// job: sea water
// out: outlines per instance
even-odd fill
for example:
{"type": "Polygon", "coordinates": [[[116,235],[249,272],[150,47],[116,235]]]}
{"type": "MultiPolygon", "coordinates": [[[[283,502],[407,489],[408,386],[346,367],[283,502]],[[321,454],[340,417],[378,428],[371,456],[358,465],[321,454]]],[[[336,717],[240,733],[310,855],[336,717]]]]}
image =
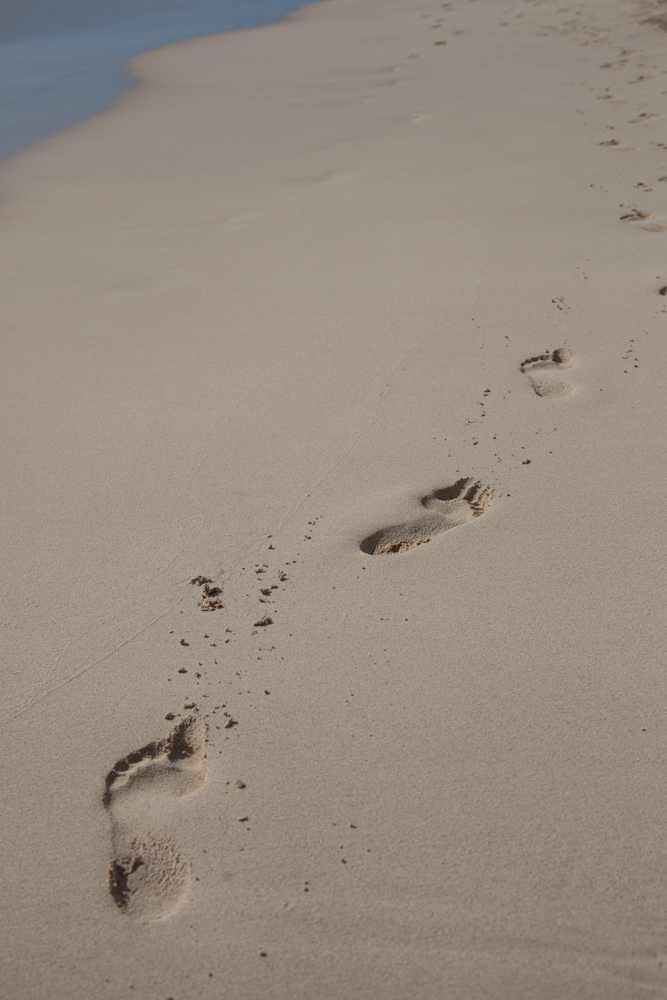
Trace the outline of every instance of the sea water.
{"type": "Polygon", "coordinates": [[[0,157],[7,156],[35,140],[55,133],[107,107],[114,98],[134,84],[124,65],[126,58],[149,48],[187,38],[276,21],[301,5],[299,0],[0,0],[0,157]]]}

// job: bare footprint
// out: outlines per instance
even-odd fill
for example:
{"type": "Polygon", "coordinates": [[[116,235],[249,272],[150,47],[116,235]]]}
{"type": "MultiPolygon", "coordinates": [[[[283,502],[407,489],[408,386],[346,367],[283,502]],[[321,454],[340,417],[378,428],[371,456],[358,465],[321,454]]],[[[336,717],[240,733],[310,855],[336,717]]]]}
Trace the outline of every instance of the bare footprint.
{"type": "Polygon", "coordinates": [[[607,147],[614,147],[621,151],[637,151],[637,147],[632,146],[623,140],[617,139],[612,139],[610,140],[600,142],[599,145],[607,147]]]}
{"type": "Polygon", "coordinates": [[[172,799],[190,794],[206,781],[207,768],[204,753],[207,725],[193,715],[179,723],[165,739],[147,745],[117,762],[107,776],[103,802],[111,817],[113,858],[109,866],[108,890],[120,910],[139,920],[151,920],[170,915],[187,896],[191,881],[191,866],[168,833],[172,799]]]}
{"type": "Polygon", "coordinates": [[[548,373],[553,370],[558,370],[574,367],[574,361],[568,348],[563,347],[526,360],[521,365],[521,372],[528,374],[533,388],[537,395],[544,397],[559,398],[569,396],[574,392],[574,388],[568,382],[550,377],[548,373]],[[543,377],[543,373],[547,373],[547,377],[543,377]]]}
{"type": "Polygon", "coordinates": [[[394,525],[376,532],[362,541],[360,547],[363,552],[370,555],[399,553],[408,551],[429,541],[434,537],[454,527],[468,523],[480,516],[487,510],[493,494],[492,489],[481,484],[472,478],[462,478],[453,485],[437,491],[422,499],[422,503],[432,514],[411,522],[394,525]]]}
{"type": "Polygon", "coordinates": [[[620,217],[621,221],[628,222],[648,232],[667,232],[667,225],[649,213],[635,208],[620,217]]]}

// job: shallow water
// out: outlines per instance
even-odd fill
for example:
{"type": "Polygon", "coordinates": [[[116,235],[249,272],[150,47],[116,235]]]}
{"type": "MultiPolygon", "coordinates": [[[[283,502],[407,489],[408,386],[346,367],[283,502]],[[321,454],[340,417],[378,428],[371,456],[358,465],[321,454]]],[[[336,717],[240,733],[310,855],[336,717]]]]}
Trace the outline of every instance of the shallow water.
{"type": "Polygon", "coordinates": [[[7,156],[35,140],[57,132],[107,107],[112,100],[134,84],[123,64],[128,57],[149,48],[190,37],[252,26],[277,20],[301,5],[299,0],[5,0],[0,9],[0,156],[7,156]]]}

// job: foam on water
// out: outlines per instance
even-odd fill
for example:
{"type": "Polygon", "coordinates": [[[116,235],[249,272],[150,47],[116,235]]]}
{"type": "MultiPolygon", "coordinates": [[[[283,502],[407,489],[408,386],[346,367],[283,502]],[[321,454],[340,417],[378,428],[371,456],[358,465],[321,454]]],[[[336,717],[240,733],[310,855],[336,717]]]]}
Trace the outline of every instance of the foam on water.
{"type": "Polygon", "coordinates": [[[0,157],[9,155],[37,139],[55,133],[106,108],[113,99],[134,84],[123,65],[129,56],[156,46],[196,36],[237,29],[275,21],[300,6],[299,0],[6,0],[0,11],[0,157]]]}

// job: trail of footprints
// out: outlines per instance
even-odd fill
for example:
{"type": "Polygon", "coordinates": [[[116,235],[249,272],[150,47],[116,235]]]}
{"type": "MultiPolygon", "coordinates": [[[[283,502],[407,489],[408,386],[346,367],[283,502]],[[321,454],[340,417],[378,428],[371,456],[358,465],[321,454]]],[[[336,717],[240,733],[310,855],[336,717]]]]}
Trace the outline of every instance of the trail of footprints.
{"type": "MultiPolygon", "coordinates": [[[[655,55],[643,55],[643,50],[622,48],[618,59],[602,63],[599,69],[616,74],[618,83],[620,74],[642,71],[634,78],[623,81],[628,85],[639,85],[638,92],[627,92],[627,100],[614,99],[608,86],[598,99],[608,99],[618,104],[634,103],[636,107],[645,107],[647,92],[644,85],[656,79],[655,71],[660,67],[655,55]],[[648,68],[655,72],[649,73],[643,72],[648,68]]],[[[635,110],[634,116],[626,119],[626,125],[643,126],[640,141],[646,145],[635,146],[618,137],[606,138],[599,142],[600,146],[636,153],[647,151],[652,147],[656,150],[667,149],[667,144],[650,137],[655,133],[654,124],[662,116],[652,110],[635,110]]],[[[648,232],[657,233],[667,233],[667,219],[633,203],[623,206],[626,210],[620,217],[621,221],[648,232]]],[[[654,192],[653,182],[667,182],[667,176],[656,176],[648,182],[641,180],[633,185],[639,197],[647,197],[654,192]]],[[[659,17],[649,17],[641,23],[652,24],[664,32],[666,19],[659,17]]],[[[606,123],[605,129],[614,131],[618,125],[606,123]]],[[[661,91],[662,97],[666,91],[661,91]]]]}
{"type": "MultiPolygon", "coordinates": [[[[361,551],[370,555],[397,554],[409,551],[428,542],[452,528],[470,523],[487,511],[493,496],[492,488],[471,477],[463,477],[452,485],[438,490],[422,498],[421,504],[430,513],[414,520],[393,525],[375,532],[363,539],[360,545],[361,551]]],[[[562,347],[528,359],[521,363],[521,371],[528,376],[533,389],[538,396],[556,399],[572,395],[575,391],[572,384],[555,374],[574,366],[575,362],[568,348],[562,347]]]]}
{"type": "MultiPolygon", "coordinates": [[[[192,880],[191,862],[172,832],[182,799],[196,793],[207,780],[206,748],[207,728],[205,721],[192,714],[178,723],[165,738],[145,746],[118,761],[107,775],[102,801],[111,821],[112,858],[108,873],[108,891],[120,911],[141,921],[160,919],[175,912],[187,896],[192,880]]],[[[389,555],[410,552],[454,528],[471,524],[488,511],[494,494],[493,489],[474,477],[464,477],[421,498],[421,513],[413,519],[377,530],[360,542],[360,550],[368,555],[389,555]]],[[[562,347],[526,359],[519,365],[535,394],[549,400],[566,399],[576,390],[563,373],[576,366],[569,348],[562,347]]],[[[222,607],[222,591],[209,578],[197,577],[191,583],[201,587],[200,610],[215,611],[222,607]]],[[[667,226],[643,209],[632,207],[621,220],[653,232],[667,231],[667,226]]],[[[599,143],[604,146],[633,150],[622,139],[612,138],[599,143]]],[[[260,590],[268,602],[272,587],[260,590]]],[[[257,627],[271,621],[268,617],[255,623],[257,627]]],[[[636,185],[651,192],[650,186],[636,185]]],[[[659,293],[667,294],[667,285],[659,293]]],[[[640,119],[656,116],[645,114],[640,119]]]]}
{"type": "MultiPolygon", "coordinates": [[[[119,910],[142,922],[166,917],[175,912],[187,896],[192,880],[191,863],[172,833],[172,827],[178,818],[179,800],[196,792],[207,780],[206,752],[207,726],[203,719],[191,714],[177,724],[165,738],[146,745],[117,761],[106,777],[102,802],[110,817],[112,856],[108,872],[108,890],[119,910]]],[[[493,489],[472,477],[463,477],[451,485],[432,492],[421,499],[421,506],[427,512],[414,520],[385,527],[362,540],[359,548],[368,555],[381,555],[405,553],[456,527],[472,523],[487,511],[493,497],[493,489]]],[[[553,374],[575,365],[570,351],[564,347],[525,360],[520,367],[539,396],[557,398],[572,395],[572,386],[553,374]]],[[[207,612],[222,607],[221,590],[207,577],[196,577],[190,582],[201,587],[200,609],[207,612]]],[[[260,593],[271,596],[272,588],[264,588],[260,593]]],[[[284,571],[280,571],[278,579],[285,580],[284,571]]],[[[254,572],[265,572],[262,566],[254,572]]]]}

